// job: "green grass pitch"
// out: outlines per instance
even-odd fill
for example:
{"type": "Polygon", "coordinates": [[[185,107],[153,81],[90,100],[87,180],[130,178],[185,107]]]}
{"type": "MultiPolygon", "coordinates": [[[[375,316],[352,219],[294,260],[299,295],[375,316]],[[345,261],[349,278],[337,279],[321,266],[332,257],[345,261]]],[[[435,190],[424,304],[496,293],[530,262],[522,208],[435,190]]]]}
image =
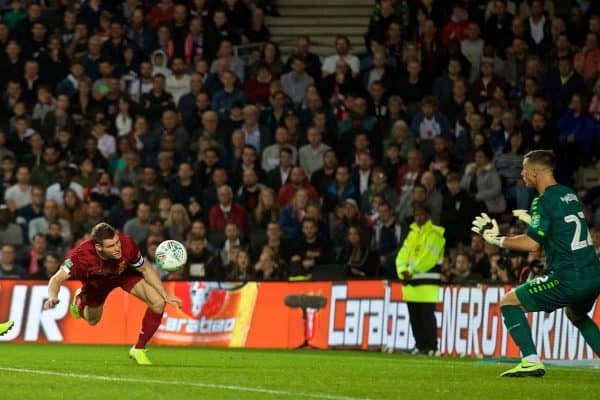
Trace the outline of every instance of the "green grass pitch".
{"type": "Polygon", "coordinates": [[[28,345],[0,344],[0,400],[91,399],[95,400],[214,399],[317,399],[340,400],[371,399],[433,400],[438,399],[545,399],[594,399],[600,397],[600,370],[587,368],[567,368],[548,366],[546,377],[539,379],[505,379],[497,377],[509,364],[450,358],[433,358],[369,352],[300,350],[296,351],[152,347],[148,353],[155,365],[141,368],[128,359],[128,348],[121,346],[28,345]]]}

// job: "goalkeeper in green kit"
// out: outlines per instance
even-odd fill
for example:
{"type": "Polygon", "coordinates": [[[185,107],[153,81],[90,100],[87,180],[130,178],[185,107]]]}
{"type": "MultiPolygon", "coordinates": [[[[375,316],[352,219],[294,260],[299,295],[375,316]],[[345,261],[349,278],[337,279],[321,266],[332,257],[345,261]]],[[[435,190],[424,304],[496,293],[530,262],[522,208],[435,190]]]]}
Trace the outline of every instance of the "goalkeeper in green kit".
{"type": "Polygon", "coordinates": [[[500,236],[497,222],[484,213],[473,221],[472,231],[482,235],[487,242],[506,249],[527,252],[537,251],[541,246],[546,254],[547,266],[547,275],[524,283],[506,294],[501,301],[501,311],[506,327],[521,351],[523,358],[517,366],[500,374],[505,377],[544,376],[545,369],[536,352],[530,328],[524,312],[552,311],[566,306],[566,316],[578,329],[596,354],[600,356],[600,331],[588,314],[600,292],[600,261],[595,252],[580,201],[571,189],[558,184],[553,175],[555,160],[554,153],[546,150],[536,150],[525,154],[521,175],[527,187],[535,187],[539,194],[532,202],[529,213],[524,210],[514,210],[513,214],[529,225],[526,234],[509,237],[500,236]]]}

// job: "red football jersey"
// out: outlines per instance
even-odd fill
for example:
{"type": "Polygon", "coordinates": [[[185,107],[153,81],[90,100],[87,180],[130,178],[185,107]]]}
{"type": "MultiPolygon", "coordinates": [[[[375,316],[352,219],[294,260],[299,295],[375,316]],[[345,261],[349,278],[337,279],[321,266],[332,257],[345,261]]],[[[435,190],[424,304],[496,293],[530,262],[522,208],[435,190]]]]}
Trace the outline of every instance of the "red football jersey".
{"type": "Polygon", "coordinates": [[[135,241],[129,236],[119,231],[118,235],[120,239],[122,248],[122,257],[118,260],[103,260],[97,253],[93,241],[89,238],[72,250],[63,265],[69,272],[73,278],[81,280],[88,280],[120,275],[129,267],[139,268],[144,264],[144,259],[135,241]]]}

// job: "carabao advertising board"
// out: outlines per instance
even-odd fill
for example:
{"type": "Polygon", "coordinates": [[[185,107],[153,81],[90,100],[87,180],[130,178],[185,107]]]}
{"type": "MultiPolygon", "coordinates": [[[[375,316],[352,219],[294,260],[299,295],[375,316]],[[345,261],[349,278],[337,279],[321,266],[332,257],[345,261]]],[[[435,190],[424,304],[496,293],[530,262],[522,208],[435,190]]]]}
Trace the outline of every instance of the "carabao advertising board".
{"type": "MultiPolygon", "coordinates": [[[[167,290],[183,299],[184,305],[178,309],[168,306],[152,343],[167,345],[269,348],[294,348],[304,345],[325,349],[331,348],[400,351],[411,350],[414,346],[406,303],[402,302],[402,285],[396,282],[378,281],[350,281],[346,282],[265,282],[261,283],[165,282],[167,290]],[[317,306],[303,301],[318,298],[317,306]]],[[[53,342],[89,344],[130,344],[137,338],[146,305],[118,289],[107,298],[101,322],[92,328],[83,321],[71,318],[68,312],[69,304],[80,283],[68,281],[59,291],[59,304],[52,310],[42,311],[42,305],[47,295],[46,282],[0,280],[0,320],[14,319],[15,327],[0,341],[23,342],[53,342]]],[[[439,347],[442,354],[455,356],[518,357],[518,350],[504,327],[499,309],[500,299],[511,287],[482,285],[478,287],[446,286],[440,289],[441,301],[437,307],[439,347]]],[[[560,309],[552,314],[538,313],[528,314],[539,355],[546,359],[579,360],[593,358],[593,353],[560,309]]],[[[595,306],[590,315],[600,323],[600,310],[595,306]]]]}

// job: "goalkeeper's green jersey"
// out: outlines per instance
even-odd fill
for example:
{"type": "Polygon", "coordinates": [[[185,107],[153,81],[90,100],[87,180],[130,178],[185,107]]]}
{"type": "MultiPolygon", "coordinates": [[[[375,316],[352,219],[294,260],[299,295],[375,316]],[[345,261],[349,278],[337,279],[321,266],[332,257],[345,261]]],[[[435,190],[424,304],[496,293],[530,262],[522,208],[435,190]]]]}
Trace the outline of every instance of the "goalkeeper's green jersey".
{"type": "Polygon", "coordinates": [[[542,246],[546,254],[548,273],[560,271],[567,274],[569,270],[580,270],[584,268],[597,268],[600,272],[600,262],[594,250],[590,233],[586,222],[581,204],[576,194],[569,188],[562,185],[557,184],[547,187],[543,194],[533,200],[530,210],[531,222],[527,234],[542,246]]]}

